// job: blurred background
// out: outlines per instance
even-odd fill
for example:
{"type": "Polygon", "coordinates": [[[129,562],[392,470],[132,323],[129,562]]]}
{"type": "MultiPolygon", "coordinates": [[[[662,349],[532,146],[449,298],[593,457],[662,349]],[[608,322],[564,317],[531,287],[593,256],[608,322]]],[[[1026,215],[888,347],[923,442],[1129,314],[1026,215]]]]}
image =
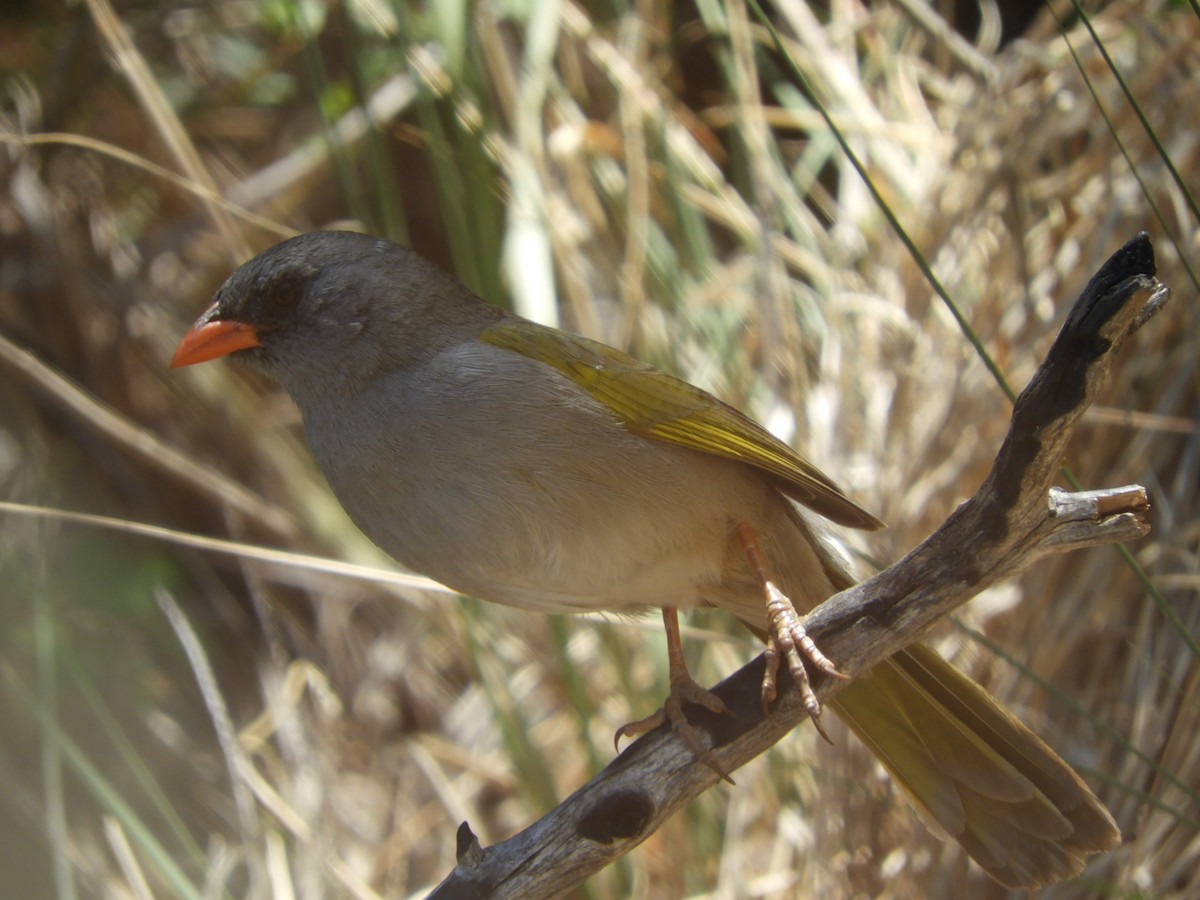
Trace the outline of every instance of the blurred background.
{"type": "MultiPolygon", "coordinates": [[[[848,535],[866,573],[911,549],[981,483],[1006,428],[1010,405],[837,144],[817,105],[826,108],[902,226],[1016,389],[1026,383],[1086,279],[1132,234],[1149,230],[1172,303],[1130,343],[1108,394],[1081,424],[1067,463],[1087,488],[1144,483],[1154,502],[1152,536],[1128,548],[1145,581],[1111,547],[1060,557],[977,599],[930,638],[1077,766],[1119,820],[1126,843],[1044,897],[1195,897],[1200,890],[1200,727],[1197,324],[1200,12],[1195,0],[1025,3],[905,0],[770,3],[783,52],[744,0],[673,2],[273,0],[12,2],[0,8],[0,879],[2,897],[403,897],[424,893],[454,867],[455,828],[466,819],[486,846],[519,830],[608,763],[614,729],[657,708],[668,689],[660,622],[528,615],[408,585],[345,519],[304,450],[297,413],[275,387],[225,363],[170,372],[173,347],[235,265],[291,233],[334,225],[383,234],[419,249],[491,301],[614,344],[717,393],[789,439],[891,528],[869,539],[848,535]],[[327,564],[259,553],[262,546],[373,568],[375,580],[327,564]]],[[[671,820],[655,837],[576,892],[583,897],[1005,897],[956,847],[929,835],[872,759],[839,727],[830,748],[804,727],[671,820]]],[[[711,684],[760,652],[753,639],[717,614],[690,616],[686,638],[693,673],[711,684]]]]}

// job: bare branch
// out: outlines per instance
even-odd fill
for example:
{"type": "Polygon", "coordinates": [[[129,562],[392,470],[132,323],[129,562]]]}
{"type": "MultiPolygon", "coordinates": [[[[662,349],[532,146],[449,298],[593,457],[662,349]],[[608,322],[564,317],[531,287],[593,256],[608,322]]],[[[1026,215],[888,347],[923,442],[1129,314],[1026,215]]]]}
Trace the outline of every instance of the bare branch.
{"type": "MultiPolygon", "coordinates": [[[[1010,431],[983,486],[929,538],[899,562],[874,577],[831,598],[806,617],[806,628],[847,675],[862,672],[920,638],[934,623],[989,586],[1021,572],[1045,555],[1144,536],[1149,505],[1144,489],[1138,486],[1072,494],[1053,487],[1073,427],[1108,379],[1123,341],[1165,303],[1170,291],[1157,281],[1151,243],[1143,232],[1109,259],[1081,294],[1041,367],[1015,404],[1010,431]]],[[[459,831],[459,864],[430,897],[553,897],[644,841],[677,809],[717,781],[717,775],[667,730],[659,729],[635,742],[600,774],[528,829],[499,844],[483,849],[465,824],[459,831]]],[[[710,733],[717,762],[730,773],[771,746],[806,718],[796,691],[786,689],[768,718],[763,716],[758,698],[764,660],[760,657],[714,688],[735,714],[723,717],[696,709],[691,722],[710,733]]],[[[816,686],[817,697],[826,702],[842,685],[828,679],[816,686]]]]}

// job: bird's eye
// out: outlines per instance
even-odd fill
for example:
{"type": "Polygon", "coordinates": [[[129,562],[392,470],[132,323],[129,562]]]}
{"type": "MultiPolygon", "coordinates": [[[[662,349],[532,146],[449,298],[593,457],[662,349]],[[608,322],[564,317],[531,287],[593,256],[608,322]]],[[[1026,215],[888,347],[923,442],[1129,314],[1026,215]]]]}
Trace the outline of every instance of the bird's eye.
{"type": "Polygon", "coordinates": [[[271,281],[267,288],[267,300],[271,306],[278,308],[288,308],[293,306],[298,302],[301,292],[301,281],[293,276],[281,276],[271,281]]]}

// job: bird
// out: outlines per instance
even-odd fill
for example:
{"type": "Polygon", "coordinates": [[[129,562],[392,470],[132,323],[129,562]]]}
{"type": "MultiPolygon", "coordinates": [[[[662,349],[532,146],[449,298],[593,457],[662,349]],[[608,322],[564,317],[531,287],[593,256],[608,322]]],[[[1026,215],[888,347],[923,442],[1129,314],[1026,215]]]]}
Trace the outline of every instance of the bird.
{"type": "MultiPolygon", "coordinates": [[[[725,703],[691,679],[684,660],[677,613],[699,607],[725,609],[767,643],[763,705],[775,697],[779,668],[785,666],[819,730],[822,709],[811,689],[804,662],[832,677],[844,677],[804,631],[803,612],[855,582],[825,539],[823,520],[868,531],[883,524],[786,443],[716,396],[602,343],[522,318],[490,304],[410,248],[354,231],[316,231],[283,241],[234,270],[180,343],[170,365],[177,368],[228,356],[274,379],[296,401],[311,454],[356,527],[399,563],[469,596],[522,609],[554,613],[663,611],[671,687],[662,710],[617,730],[617,740],[667,723],[708,763],[725,776],[684,713],[688,702],[724,713],[725,703]]],[[[931,830],[958,842],[981,868],[1006,887],[1031,888],[1075,876],[1091,855],[1118,846],[1121,835],[1110,813],[1073,769],[984,689],[925,645],[917,643],[852,679],[828,704],[887,770],[931,830]]]]}

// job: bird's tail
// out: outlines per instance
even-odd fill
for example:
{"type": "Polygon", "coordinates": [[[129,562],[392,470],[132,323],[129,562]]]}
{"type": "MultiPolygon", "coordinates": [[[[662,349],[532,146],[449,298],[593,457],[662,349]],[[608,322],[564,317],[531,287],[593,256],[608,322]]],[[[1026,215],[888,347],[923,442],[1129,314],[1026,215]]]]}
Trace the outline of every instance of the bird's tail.
{"type": "Polygon", "coordinates": [[[984,689],[924,645],[915,645],[861,675],[829,704],[893,776],[934,831],[956,840],[981,867],[1004,885],[1027,889],[1071,877],[1082,871],[1087,855],[1111,849],[1121,841],[1114,819],[1072,768],[984,689]]]}

